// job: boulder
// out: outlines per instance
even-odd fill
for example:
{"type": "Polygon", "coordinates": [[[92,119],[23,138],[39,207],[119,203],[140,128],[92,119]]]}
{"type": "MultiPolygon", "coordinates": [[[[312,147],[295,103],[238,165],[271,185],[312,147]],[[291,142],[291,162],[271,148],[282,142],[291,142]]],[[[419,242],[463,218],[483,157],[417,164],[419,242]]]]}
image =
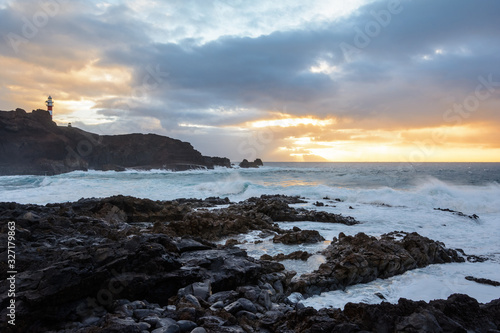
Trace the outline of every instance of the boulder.
{"type": "Polygon", "coordinates": [[[445,248],[444,244],[431,240],[416,233],[394,232],[382,235],[380,239],[361,233],[351,236],[340,233],[323,252],[327,260],[314,272],[302,275],[293,285],[292,289],[308,296],[330,290],[343,289],[347,286],[372,281],[378,278],[386,278],[403,273],[412,269],[438,263],[461,262],[465,260],[454,250],[445,248]]]}
{"type": "Polygon", "coordinates": [[[258,158],[253,161],[254,162],[250,162],[246,159],[243,159],[243,160],[239,165],[240,168],[257,168],[264,165],[261,159],[258,158]]]}
{"type": "Polygon", "coordinates": [[[276,235],[273,239],[273,243],[281,243],[289,245],[296,244],[318,243],[325,240],[319,233],[318,231],[314,230],[302,230],[300,231],[294,231],[285,233],[281,235],[276,235]]]}

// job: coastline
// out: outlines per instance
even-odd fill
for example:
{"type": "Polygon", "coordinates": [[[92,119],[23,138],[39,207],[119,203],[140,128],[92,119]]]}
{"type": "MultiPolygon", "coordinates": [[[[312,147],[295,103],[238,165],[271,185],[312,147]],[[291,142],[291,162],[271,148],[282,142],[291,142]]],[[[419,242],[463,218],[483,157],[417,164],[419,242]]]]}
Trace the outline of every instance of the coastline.
{"type": "MultiPolygon", "coordinates": [[[[278,260],[253,258],[236,246],[239,241],[231,240],[219,245],[213,242],[254,230],[261,232],[263,238],[273,234],[277,243],[282,235],[296,243],[321,242],[313,230],[283,230],[275,223],[281,221],[317,221],[323,223],[340,223],[345,226],[354,225],[358,222],[346,216],[294,207],[302,198],[270,195],[235,203],[225,198],[181,199],[170,201],[157,201],[120,196],[98,199],[84,199],[71,203],[49,204],[44,206],[1,203],[3,230],[9,221],[16,223],[16,243],[23,249],[18,257],[16,330],[28,329],[33,332],[46,330],[87,332],[150,331],[157,329],[187,332],[204,329],[208,332],[303,332],[325,329],[341,332],[350,326],[351,331],[363,330],[376,331],[382,327],[396,329],[432,327],[479,330],[497,329],[500,310],[500,299],[481,305],[467,295],[452,295],[448,299],[429,303],[401,300],[396,304],[383,303],[379,305],[348,304],[343,311],[336,309],[315,310],[291,301],[288,296],[302,288],[278,260]]],[[[415,268],[408,260],[412,257],[432,263],[454,256],[457,262],[462,258],[456,251],[443,247],[438,257],[431,256],[429,250],[416,255],[422,247],[439,249],[441,245],[424,237],[401,235],[384,240],[387,246],[398,246],[405,264],[415,268]],[[405,245],[399,243],[398,237],[413,239],[408,244],[423,243],[404,252],[405,245]]],[[[351,252],[366,244],[367,236],[359,233],[354,238],[341,235],[331,243],[347,247],[351,252]]],[[[366,266],[362,263],[359,270],[345,271],[353,283],[362,282],[366,266]]],[[[347,267],[356,267],[363,250],[355,257],[345,256],[347,267]]],[[[326,280],[308,279],[309,287],[322,287],[326,280]]],[[[327,267],[339,267],[337,261],[322,268],[319,276],[324,276],[327,267]]],[[[372,240],[371,253],[381,241],[372,240]]]]}
{"type": "Polygon", "coordinates": [[[229,158],[204,156],[189,143],[168,137],[155,134],[144,134],[138,133],[115,135],[100,135],[82,130],[71,126],[66,127],[57,125],[48,111],[38,109],[28,113],[21,108],[11,111],[0,111],[0,135],[3,139],[0,143],[0,175],[57,175],[79,170],[84,171],[91,169],[106,171],[123,171],[128,168],[142,170],[161,169],[178,171],[203,168],[212,169],[216,166],[231,167],[229,158]]]}

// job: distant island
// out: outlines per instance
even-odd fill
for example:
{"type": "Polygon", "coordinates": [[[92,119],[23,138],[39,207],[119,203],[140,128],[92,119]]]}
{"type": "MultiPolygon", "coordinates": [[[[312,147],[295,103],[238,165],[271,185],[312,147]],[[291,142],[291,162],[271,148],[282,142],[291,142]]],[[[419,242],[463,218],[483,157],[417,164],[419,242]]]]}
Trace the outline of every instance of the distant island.
{"type": "Polygon", "coordinates": [[[52,119],[48,111],[39,109],[28,113],[24,110],[19,108],[14,111],[0,111],[0,175],[54,175],[79,170],[107,170],[122,171],[128,168],[144,170],[157,169],[167,169],[175,171],[204,168],[212,169],[216,166],[231,167],[229,158],[204,156],[189,143],[163,136],[151,134],[100,135],[84,131],[78,128],[58,126],[52,119]]]}

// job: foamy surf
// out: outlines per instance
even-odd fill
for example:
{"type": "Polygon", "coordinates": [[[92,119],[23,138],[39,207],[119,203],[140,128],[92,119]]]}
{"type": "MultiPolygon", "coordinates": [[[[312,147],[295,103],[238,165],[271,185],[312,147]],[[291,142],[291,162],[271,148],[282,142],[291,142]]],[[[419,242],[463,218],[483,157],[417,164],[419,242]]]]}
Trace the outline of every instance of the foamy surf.
{"type": "MultiPolygon", "coordinates": [[[[446,297],[453,293],[466,293],[484,303],[500,297],[500,288],[483,285],[464,279],[469,275],[500,281],[500,179],[500,164],[441,163],[420,165],[412,169],[389,163],[307,163],[303,164],[285,163],[274,163],[258,169],[236,169],[193,170],[178,172],[163,170],[140,171],[130,170],[123,172],[79,171],[53,176],[16,176],[0,177],[0,201],[41,204],[72,201],[88,197],[104,197],[121,194],[156,200],[172,200],[178,198],[228,197],[232,201],[239,201],[265,194],[279,194],[304,196],[307,202],[295,206],[352,216],[363,223],[353,226],[310,222],[280,223],[280,228],[317,229],[326,240],[330,240],[341,232],[351,235],[361,232],[375,236],[396,230],[414,232],[445,243],[447,247],[463,249],[466,253],[487,257],[488,261],[477,263],[435,265],[411,271],[399,276],[350,287],[343,291],[328,292],[301,302],[316,307],[342,307],[348,302],[376,303],[383,301],[376,293],[381,294],[388,302],[396,302],[401,297],[417,300],[428,300],[446,297]],[[478,219],[468,218],[474,214],[478,215],[478,219]]],[[[258,234],[240,235],[248,254],[257,258],[264,254],[290,253],[299,250],[315,253],[325,248],[327,243],[293,246],[272,243],[271,236],[256,245],[255,240],[262,240],[258,234]]],[[[321,255],[307,262],[289,260],[284,263],[287,269],[297,271],[299,275],[316,269],[321,262],[321,255]]]]}

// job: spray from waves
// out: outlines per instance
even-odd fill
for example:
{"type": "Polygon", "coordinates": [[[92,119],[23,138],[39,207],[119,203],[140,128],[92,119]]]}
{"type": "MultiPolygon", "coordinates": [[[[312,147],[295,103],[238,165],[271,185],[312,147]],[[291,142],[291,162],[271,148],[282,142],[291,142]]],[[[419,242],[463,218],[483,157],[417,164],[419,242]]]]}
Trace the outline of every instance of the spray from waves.
{"type": "Polygon", "coordinates": [[[495,213],[500,212],[500,185],[496,183],[479,186],[469,186],[449,184],[436,179],[429,179],[414,188],[405,190],[386,187],[375,189],[340,189],[346,201],[350,201],[359,203],[380,204],[395,206],[420,207],[432,209],[435,208],[446,208],[471,214],[474,213],[495,213]]]}
{"type": "Polygon", "coordinates": [[[236,196],[243,195],[252,184],[252,183],[246,180],[242,177],[237,174],[233,174],[219,180],[211,182],[202,183],[194,186],[193,195],[198,195],[202,197],[217,196],[222,197],[231,197],[236,196]]]}
{"type": "Polygon", "coordinates": [[[182,197],[191,197],[202,198],[210,196],[228,197],[234,201],[244,200],[250,197],[266,194],[281,194],[302,196],[314,200],[321,200],[325,197],[342,199],[348,203],[363,204],[384,204],[394,206],[441,208],[447,208],[468,213],[494,213],[500,210],[500,187],[499,183],[483,182],[484,179],[491,179],[491,172],[475,172],[480,176],[489,176],[472,185],[458,185],[465,174],[457,174],[454,179],[459,181],[443,181],[429,176],[419,177],[417,181],[413,178],[397,178],[402,185],[389,186],[383,176],[395,166],[354,164],[338,165],[312,165],[278,164],[255,169],[235,169],[218,168],[211,170],[191,170],[180,172],[174,172],[166,170],[129,170],[124,172],[106,171],[77,171],[55,176],[14,176],[0,177],[0,201],[14,201],[26,203],[41,203],[71,201],[84,197],[100,197],[119,194],[162,200],[169,200],[182,197]]]}
{"type": "MultiPolygon", "coordinates": [[[[349,203],[413,207],[429,209],[438,208],[446,208],[470,214],[493,213],[500,212],[500,184],[494,183],[479,186],[457,185],[447,183],[434,178],[429,177],[417,186],[405,189],[387,187],[369,188],[355,188],[330,186],[322,184],[318,185],[297,185],[289,186],[286,181],[281,184],[277,183],[250,182],[240,178],[234,185],[222,185],[222,188],[245,185],[245,189],[240,191],[223,191],[232,199],[244,200],[252,196],[259,196],[263,194],[281,194],[302,196],[314,200],[321,200],[326,197],[333,199],[337,198],[349,203]]],[[[227,182],[231,183],[233,181],[228,179],[227,182]]]]}

